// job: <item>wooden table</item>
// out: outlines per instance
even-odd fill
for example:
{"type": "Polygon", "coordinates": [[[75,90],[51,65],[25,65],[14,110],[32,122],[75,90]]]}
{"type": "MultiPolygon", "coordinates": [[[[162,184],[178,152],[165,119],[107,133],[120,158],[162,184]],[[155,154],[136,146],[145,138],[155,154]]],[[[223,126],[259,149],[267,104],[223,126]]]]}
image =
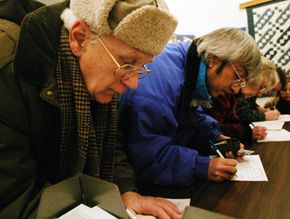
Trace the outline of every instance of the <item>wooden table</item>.
{"type": "MultiPolygon", "coordinates": [[[[191,198],[191,205],[227,215],[234,217],[248,219],[253,218],[272,219],[290,219],[290,141],[286,142],[278,142],[254,143],[249,149],[254,150],[259,154],[268,178],[268,182],[258,182],[230,181],[221,183],[217,183],[206,181],[198,181],[189,187],[183,188],[146,188],[146,192],[141,191],[143,194],[166,197],[177,198],[191,198]]],[[[284,129],[290,130],[290,121],[284,125],[284,129]]]]}

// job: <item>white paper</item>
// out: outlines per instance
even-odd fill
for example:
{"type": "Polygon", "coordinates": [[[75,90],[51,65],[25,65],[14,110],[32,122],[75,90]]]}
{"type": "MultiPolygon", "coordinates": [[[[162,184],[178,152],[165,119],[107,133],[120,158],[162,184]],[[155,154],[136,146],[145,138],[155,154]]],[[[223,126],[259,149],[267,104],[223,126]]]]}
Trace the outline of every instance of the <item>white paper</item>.
{"type": "Polygon", "coordinates": [[[188,206],[190,206],[190,199],[169,199],[168,197],[168,201],[169,200],[175,204],[181,211],[185,211],[183,210],[188,206]]]}
{"type": "Polygon", "coordinates": [[[97,206],[93,206],[95,207],[91,208],[98,216],[98,218],[107,219],[116,219],[118,218],[114,216],[101,208],[97,206]]]}
{"type": "Polygon", "coordinates": [[[244,155],[250,155],[256,152],[252,150],[242,149],[241,150],[243,151],[244,155]]]}
{"type": "Polygon", "coordinates": [[[279,120],[278,118],[279,121],[290,122],[290,115],[288,114],[284,114],[280,115],[279,120]]]}
{"type": "Polygon", "coordinates": [[[97,206],[91,208],[83,204],[81,204],[79,205],[68,212],[60,217],[58,218],[61,219],[94,219],[98,218],[103,219],[117,219],[117,218],[97,206]]]}
{"type": "Polygon", "coordinates": [[[236,181],[268,181],[268,179],[265,172],[259,155],[246,155],[248,156],[244,156],[244,160],[241,163],[240,161],[236,167],[238,171],[237,172],[236,176],[231,179],[231,180],[236,181]]]}
{"type": "Polygon", "coordinates": [[[267,128],[267,130],[281,130],[285,122],[283,121],[276,120],[274,121],[266,121],[254,122],[252,123],[256,126],[262,126],[267,128]]]}
{"type": "Polygon", "coordinates": [[[265,138],[261,140],[257,140],[257,142],[275,142],[286,141],[290,141],[290,132],[284,129],[280,130],[272,131],[267,131],[267,134],[265,138]]]}

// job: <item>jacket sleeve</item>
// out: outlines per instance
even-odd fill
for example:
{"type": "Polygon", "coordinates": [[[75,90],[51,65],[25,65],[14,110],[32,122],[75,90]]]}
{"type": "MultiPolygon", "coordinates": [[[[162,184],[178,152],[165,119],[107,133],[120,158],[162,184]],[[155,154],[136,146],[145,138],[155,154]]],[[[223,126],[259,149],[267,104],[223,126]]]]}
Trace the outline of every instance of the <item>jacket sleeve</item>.
{"type": "Polygon", "coordinates": [[[36,212],[42,190],[49,184],[43,181],[41,176],[37,177],[38,170],[37,165],[28,136],[28,129],[25,111],[17,109],[23,109],[22,104],[21,106],[22,101],[17,93],[18,88],[15,83],[12,83],[5,72],[6,70],[11,72],[11,64],[3,69],[0,75],[0,128],[0,198],[0,218],[28,218],[36,212]],[[15,109],[17,113],[15,115],[15,109]]]}
{"type": "Polygon", "coordinates": [[[128,99],[123,95],[120,108],[122,125],[125,136],[126,148],[128,151],[129,158],[135,170],[138,180],[143,184],[168,185],[188,185],[193,182],[195,176],[203,177],[207,177],[209,158],[205,157],[199,156],[196,150],[180,145],[174,144],[173,139],[175,135],[178,125],[172,110],[166,103],[159,99],[152,97],[148,97],[135,95],[128,99]]]}
{"type": "Polygon", "coordinates": [[[202,142],[206,140],[207,143],[208,141],[208,139],[215,141],[220,135],[221,133],[220,129],[220,125],[218,121],[213,117],[207,114],[201,106],[197,106],[199,107],[194,108],[193,119],[193,124],[195,127],[195,129],[200,131],[199,137],[197,138],[196,142],[202,142]]]}
{"type": "Polygon", "coordinates": [[[0,128],[0,148],[1,152],[0,155],[0,168],[3,172],[1,180],[0,187],[0,194],[1,198],[0,203],[0,214],[1,218],[27,218],[33,211],[37,210],[38,203],[40,198],[42,187],[44,188],[44,184],[36,184],[36,163],[33,157],[26,137],[21,133],[1,121],[0,128]]]}

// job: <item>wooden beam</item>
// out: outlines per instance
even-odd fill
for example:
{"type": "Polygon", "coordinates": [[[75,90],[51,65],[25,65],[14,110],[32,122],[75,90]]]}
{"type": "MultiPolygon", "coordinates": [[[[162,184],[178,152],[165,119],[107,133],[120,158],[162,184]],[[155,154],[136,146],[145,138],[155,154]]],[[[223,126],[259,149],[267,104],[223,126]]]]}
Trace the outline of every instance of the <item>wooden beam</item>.
{"type": "Polygon", "coordinates": [[[240,9],[242,9],[252,6],[267,2],[272,1],[270,0],[253,0],[243,3],[240,4],[240,9]]]}

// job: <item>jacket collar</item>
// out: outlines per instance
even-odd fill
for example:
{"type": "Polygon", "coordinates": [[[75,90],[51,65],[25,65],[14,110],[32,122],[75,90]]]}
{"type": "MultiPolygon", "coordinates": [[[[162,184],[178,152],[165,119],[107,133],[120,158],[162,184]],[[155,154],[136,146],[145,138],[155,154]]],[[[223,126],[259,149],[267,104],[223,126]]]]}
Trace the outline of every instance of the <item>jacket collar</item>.
{"type": "Polygon", "coordinates": [[[185,81],[184,86],[182,90],[182,97],[180,105],[180,109],[178,114],[177,117],[179,124],[186,126],[190,124],[192,120],[193,113],[192,112],[192,108],[190,107],[190,103],[193,98],[194,91],[196,88],[197,84],[197,80],[199,72],[199,68],[201,60],[198,55],[197,48],[195,42],[192,42],[188,50],[186,59],[185,74],[185,81]]]}
{"type": "Polygon", "coordinates": [[[57,53],[59,42],[59,34],[62,23],[60,16],[65,7],[67,7],[69,2],[67,1],[61,3],[41,8],[27,15],[23,21],[21,27],[17,50],[15,58],[14,67],[15,74],[22,79],[37,85],[44,86],[49,81],[51,81],[51,77],[55,77],[55,69],[57,58],[57,53]]]}

